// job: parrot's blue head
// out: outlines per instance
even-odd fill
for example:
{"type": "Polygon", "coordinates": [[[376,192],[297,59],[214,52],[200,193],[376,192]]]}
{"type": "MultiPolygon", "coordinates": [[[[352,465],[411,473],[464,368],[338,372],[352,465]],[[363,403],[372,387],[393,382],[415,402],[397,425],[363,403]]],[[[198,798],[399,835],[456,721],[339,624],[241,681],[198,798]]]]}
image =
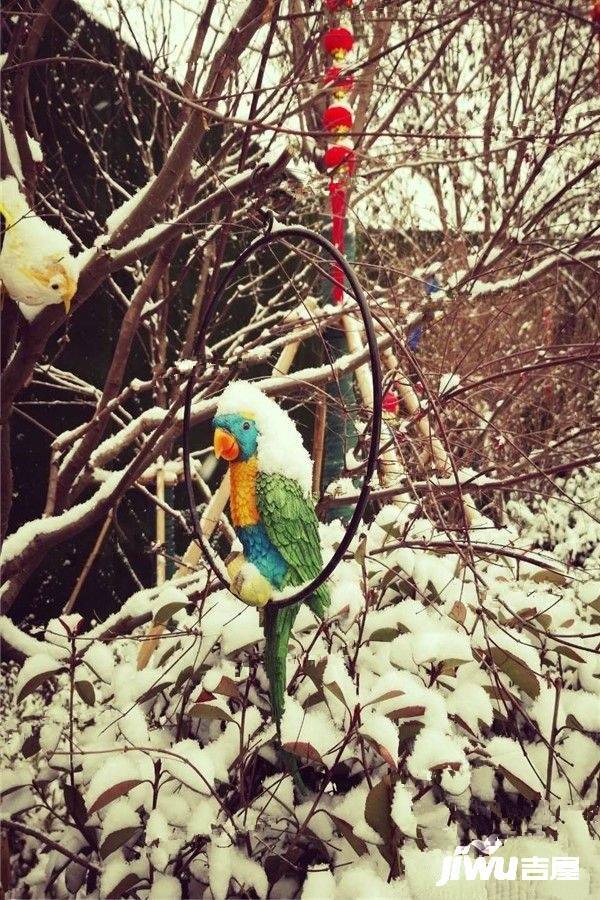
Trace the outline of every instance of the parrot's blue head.
{"type": "Polygon", "coordinates": [[[246,461],[256,456],[259,433],[255,420],[252,416],[239,413],[217,414],[213,420],[213,425],[215,429],[214,438],[214,451],[217,458],[221,457],[229,461],[246,461]]]}

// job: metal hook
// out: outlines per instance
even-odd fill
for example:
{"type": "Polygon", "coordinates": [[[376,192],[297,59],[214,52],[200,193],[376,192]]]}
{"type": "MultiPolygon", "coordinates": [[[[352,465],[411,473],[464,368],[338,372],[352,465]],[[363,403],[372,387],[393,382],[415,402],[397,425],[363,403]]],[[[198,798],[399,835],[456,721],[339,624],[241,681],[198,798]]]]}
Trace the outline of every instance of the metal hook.
{"type": "Polygon", "coordinates": [[[272,211],[261,206],[258,211],[258,212],[263,222],[264,230],[264,236],[268,235],[272,232],[274,224],[274,215],[272,211]]]}

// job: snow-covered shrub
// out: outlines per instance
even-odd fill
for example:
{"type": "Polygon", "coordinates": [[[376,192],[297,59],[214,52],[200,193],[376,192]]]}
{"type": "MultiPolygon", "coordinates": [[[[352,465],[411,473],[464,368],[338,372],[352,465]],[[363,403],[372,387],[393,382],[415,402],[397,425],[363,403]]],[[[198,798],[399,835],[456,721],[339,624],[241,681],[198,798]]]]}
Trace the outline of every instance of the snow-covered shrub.
{"type": "MultiPolygon", "coordinates": [[[[30,831],[10,830],[19,874],[17,896],[184,897],[422,897],[443,854],[484,835],[529,836],[580,856],[582,898],[600,890],[600,868],[586,842],[599,825],[597,777],[600,765],[600,593],[592,569],[568,569],[524,547],[515,527],[500,530],[481,517],[470,546],[459,539],[455,547],[400,502],[382,509],[333,576],[329,618],[320,624],[305,606],[298,615],[289,654],[289,693],[282,725],[282,745],[298,758],[303,786],[288,772],[276,743],[261,658],[262,634],[259,613],[223,591],[207,591],[203,571],[163,588],[137,593],[109,620],[85,632],[77,615],[51,621],[41,641],[2,621],[2,636],[26,658],[11,676],[11,698],[5,696],[3,814],[30,831]],[[138,650],[151,621],[169,623],[147,669],[137,670],[138,650]]],[[[340,537],[340,525],[323,526],[323,545],[331,548],[340,537]]]]}

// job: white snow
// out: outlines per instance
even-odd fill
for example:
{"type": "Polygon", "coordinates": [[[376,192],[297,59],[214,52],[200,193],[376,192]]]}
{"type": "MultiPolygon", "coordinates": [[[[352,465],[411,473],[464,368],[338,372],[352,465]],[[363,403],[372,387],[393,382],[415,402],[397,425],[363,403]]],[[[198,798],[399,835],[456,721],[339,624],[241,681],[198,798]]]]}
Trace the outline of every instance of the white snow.
{"type": "Polygon", "coordinates": [[[407,786],[400,781],[398,781],[394,789],[391,811],[391,816],[395,823],[403,834],[412,836],[416,836],[417,822],[412,806],[412,796],[407,786]]]}
{"type": "Polygon", "coordinates": [[[191,739],[187,739],[178,742],[173,745],[170,752],[163,758],[163,766],[174,778],[194,791],[203,794],[210,794],[215,779],[214,766],[209,752],[199,747],[198,742],[191,739]]]}
{"type": "Polygon", "coordinates": [[[58,532],[79,521],[93,511],[96,506],[112,494],[122,476],[121,472],[114,472],[107,478],[93,495],[87,500],[75,505],[61,514],[51,517],[31,520],[23,525],[5,539],[0,555],[0,564],[5,565],[23,552],[38,537],[50,535],[54,532],[58,532]]]}
{"type": "Polygon", "coordinates": [[[33,679],[46,674],[50,675],[60,669],[64,668],[64,663],[51,656],[46,653],[39,653],[34,656],[27,658],[19,673],[15,687],[15,694],[18,697],[25,686],[33,679]]]}
{"type": "Polygon", "coordinates": [[[413,777],[422,780],[431,780],[433,770],[450,763],[450,768],[444,768],[442,774],[442,784],[447,791],[452,794],[460,794],[468,787],[470,778],[470,771],[463,748],[456,738],[429,727],[425,727],[417,734],[412,752],[409,757],[407,763],[408,770],[413,777]]]}
{"type": "Polygon", "coordinates": [[[237,381],[232,383],[226,388],[218,402],[217,415],[236,413],[249,416],[254,419],[259,433],[257,444],[257,453],[260,472],[284,475],[300,484],[306,497],[310,496],[312,481],[312,462],[309,454],[303,444],[299,431],[290,417],[282,408],[255,385],[249,382],[237,381]]]}
{"type": "Polygon", "coordinates": [[[143,198],[154,181],[154,176],[145,185],[140,188],[123,203],[112,211],[106,221],[106,230],[110,233],[115,232],[132,212],[143,198]]]}

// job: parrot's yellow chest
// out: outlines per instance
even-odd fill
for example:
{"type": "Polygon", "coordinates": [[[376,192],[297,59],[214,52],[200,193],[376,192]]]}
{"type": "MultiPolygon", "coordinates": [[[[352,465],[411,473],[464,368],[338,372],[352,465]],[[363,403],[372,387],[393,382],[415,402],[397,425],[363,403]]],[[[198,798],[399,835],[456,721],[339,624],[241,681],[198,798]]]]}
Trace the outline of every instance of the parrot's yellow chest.
{"type": "Polygon", "coordinates": [[[258,524],[260,517],[257,507],[256,498],[256,477],[259,463],[255,457],[250,460],[230,463],[230,505],[232,521],[235,528],[258,524]]]}

